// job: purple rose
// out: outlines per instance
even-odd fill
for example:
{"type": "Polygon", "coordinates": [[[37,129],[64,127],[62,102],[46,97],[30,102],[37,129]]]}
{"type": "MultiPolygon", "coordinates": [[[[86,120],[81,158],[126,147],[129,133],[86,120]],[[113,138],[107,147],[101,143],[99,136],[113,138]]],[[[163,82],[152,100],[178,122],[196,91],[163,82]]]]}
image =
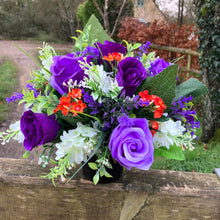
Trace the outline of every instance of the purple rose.
{"type": "Polygon", "coordinates": [[[53,74],[50,79],[50,82],[53,87],[54,88],[62,95],[68,92],[68,87],[67,87],[63,85],[64,81],[66,84],[71,78],[73,81],[77,81],[77,83],[84,79],[85,73],[84,75],[84,71],[80,66],[78,60],[84,61],[82,57],[77,57],[76,58],[74,54],[67,54],[69,55],[54,56],[53,58],[53,62],[50,68],[50,72],[53,74]]]}
{"type": "Polygon", "coordinates": [[[153,162],[154,156],[153,139],[150,130],[148,126],[148,121],[143,118],[134,118],[132,119],[127,116],[122,116],[119,121],[119,124],[113,131],[110,138],[109,147],[113,158],[122,166],[129,170],[133,167],[144,170],[148,170],[153,162]]]}
{"type": "Polygon", "coordinates": [[[121,95],[129,96],[131,97],[134,93],[137,88],[146,77],[146,70],[140,61],[135,58],[131,57],[128,57],[123,60],[119,62],[118,68],[118,72],[116,75],[116,79],[118,83],[118,85],[124,87],[121,92],[121,95]]]}
{"type": "Polygon", "coordinates": [[[25,112],[24,113],[21,118],[20,125],[21,130],[25,137],[23,144],[26,149],[26,150],[31,151],[34,147],[53,141],[61,128],[61,125],[56,121],[55,116],[55,115],[48,116],[47,114],[43,113],[35,113],[30,110],[25,112]]]}
{"type": "Polygon", "coordinates": [[[148,75],[152,77],[159,74],[161,72],[169,66],[172,65],[171,63],[167,62],[165,62],[163,58],[155,58],[154,62],[153,63],[152,61],[150,66],[148,75]]]}
{"type": "Polygon", "coordinates": [[[120,53],[124,55],[127,53],[127,48],[122,45],[118,43],[107,41],[105,41],[104,44],[102,44],[98,42],[97,41],[96,46],[101,52],[102,56],[108,56],[109,53],[116,53],[114,52],[120,53]]]}

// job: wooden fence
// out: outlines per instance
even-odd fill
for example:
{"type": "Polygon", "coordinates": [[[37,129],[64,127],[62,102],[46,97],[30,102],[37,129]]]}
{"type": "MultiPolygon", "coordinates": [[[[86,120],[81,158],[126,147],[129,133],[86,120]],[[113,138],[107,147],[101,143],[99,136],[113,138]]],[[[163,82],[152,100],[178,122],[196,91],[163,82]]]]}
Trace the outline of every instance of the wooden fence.
{"type": "Polygon", "coordinates": [[[209,174],[158,170],[142,171],[134,169],[130,171],[125,171],[121,178],[117,183],[93,185],[93,183],[88,181],[83,178],[81,173],[68,184],[61,183],[56,180],[56,187],[53,186],[50,180],[39,177],[48,171],[48,168],[43,168],[36,163],[25,160],[0,158],[0,220],[18,220],[22,219],[31,220],[128,220],[201,220],[205,219],[216,220],[220,220],[220,182],[215,174],[209,174]]]}
{"type": "Polygon", "coordinates": [[[170,52],[169,57],[171,57],[171,53],[173,52],[182,54],[187,55],[187,66],[185,67],[180,67],[180,70],[183,72],[187,72],[187,76],[189,76],[189,73],[194,73],[199,74],[200,72],[200,71],[196,69],[192,69],[191,66],[191,62],[192,56],[199,56],[199,53],[196,51],[195,51],[188,49],[178,48],[169,46],[165,46],[161,45],[151,44],[149,47],[153,49],[161,50],[170,52]]]}

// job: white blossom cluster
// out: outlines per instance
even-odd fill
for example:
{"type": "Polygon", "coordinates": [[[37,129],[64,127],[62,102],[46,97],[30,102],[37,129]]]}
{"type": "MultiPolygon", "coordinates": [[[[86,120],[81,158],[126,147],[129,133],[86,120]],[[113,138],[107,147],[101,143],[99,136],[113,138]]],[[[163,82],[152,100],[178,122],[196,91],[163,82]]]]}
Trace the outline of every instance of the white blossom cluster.
{"type": "Polygon", "coordinates": [[[56,154],[56,158],[54,159],[58,160],[61,158],[65,157],[66,155],[70,154],[69,159],[70,163],[73,164],[79,164],[83,161],[86,161],[87,157],[91,154],[95,146],[97,145],[99,136],[99,132],[97,129],[84,125],[80,122],[77,123],[77,128],[75,129],[69,130],[68,132],[64,131],[62,136],[60,137],[61,141],[60,143],[56,144],[57,149],[56,154]]]}
{"type": "Polygon", "coordinates": [[[190,150],[194,149],[194,148],[192,144],[192,140],[196,137],[191,137],[191,134],[188,132],[184,133],[185,129],[186,128],[181,125],[181,121],[177,121],[175,122],[171,119],[168,120],[168,121],[161,123],[159,123],[159,128],[155,135],[154,134],[153,143],[155,148],[164,147],[168,148],[168,150],[170,146],[175,144],[184,148],[189,148],[190,150]]]}
{"type": "Polygon", "coordinates": [[[11,138],[17,141],[19,142],[17,143],[23,143],[24,139],[24,136],[20,129],[20,121],[18,121],[10,125],[8,130],[6,131],[8,132],[1,132],[0,135],[0,140],[2,140],[2,143],[0,144],[4,145],[9,142],[11,138]]]}

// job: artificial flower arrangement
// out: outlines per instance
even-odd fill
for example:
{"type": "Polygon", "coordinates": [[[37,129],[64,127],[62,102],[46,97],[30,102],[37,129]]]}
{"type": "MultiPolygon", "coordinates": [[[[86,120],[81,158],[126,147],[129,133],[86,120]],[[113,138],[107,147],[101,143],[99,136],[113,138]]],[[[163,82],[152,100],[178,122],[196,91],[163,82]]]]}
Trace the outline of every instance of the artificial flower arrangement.
{"type": "Polygon", "coordinates": [[[178,66],[173,63],[169,63],[155,56],[155,52],[147,53],[149,42],[143,45],[138,43],[130,44],[124,41],[122,45],[112,41],[104,32],[93,15],[77,40],[73,52],[66,55],[57,55],[51,46],[45,45],[40,51],[41,69],[33,73],[32,78],[22,94],[14,93],[12,97],[7,99],[8,102],[18,100],[25,105],[26,110],[19,121],[12,125],[7,131],[0,134],[1,139],[3,144],[12,138],[23,143],[26,150],[24,157],[28,157],[31,151],[41,147],[43,152],[39,156],[39,162],[45,166],[51,161],[54,165],[47,177],[53,181],[60,175],[63,179],[71,169],[75,168],[77,164],[82,164],[69,179],[73,178],[84,165],[88,163],[89,167],[96,171],[93,180],[96,185],[102,176],[113,178],[108,170],[112,169],[113,164],[117,163],[128,170],[133,167],[143,170],[149,170],[156,156],[163,156],[169,159],[184,160],[183,150],[193,150],[193,141],[196,137],[194,133],[199,126],[199,122],[196,117],[196,113],[193,107],[192,99],[206,91],[204,85],[195,79],[191,79],[177,86],[176,82],[178,66]],[[90,163],[90,159],[96,155],[96,159],[90,163]]]}

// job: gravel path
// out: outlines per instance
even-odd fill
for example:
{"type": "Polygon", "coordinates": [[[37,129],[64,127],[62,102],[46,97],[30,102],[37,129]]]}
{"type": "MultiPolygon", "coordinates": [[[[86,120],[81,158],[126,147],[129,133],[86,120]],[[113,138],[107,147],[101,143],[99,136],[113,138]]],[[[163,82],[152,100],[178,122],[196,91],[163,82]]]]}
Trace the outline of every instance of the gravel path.
{"type": "MultiPolygon", "coordinates": [[[[27,56],[11,43],[14,43],[24,50],[29,54],[35,58],[38,54],[38,48],[43,46],[41,43],[36,43],[29,41],[10,41],[0,40],[0,60],[6,58],[10,60],[15,64],[17,68],[18,86],[15,90],[15,92],[21,93],[22,89],[26,87],[26,81],[30,79],[30,73],[34,70],[38,69],[38,67],[31,58],[27,56]]],[[[15,140],[5,145],[0,145],[0,157],[14,158],[21,159],[23,154],[24,154],[25,150],[22,144],[18,144],[15,140]]],[[[23,105],[18,106],[17,103],[10,103],[11,110],[8,113],[8,119],[2,124],[0,128],[0,132],[5,131],[9,126],[11,124],[19,120],[24,110],[23,105]]],[[[65,51],[66,53],[71,51],[73,45],[69,44],[62,45],[60,44],[51,44],[54,48],[65,51]]],[[[38,160],[33,151],[28,159],[31,160],[38,160]]]]}

